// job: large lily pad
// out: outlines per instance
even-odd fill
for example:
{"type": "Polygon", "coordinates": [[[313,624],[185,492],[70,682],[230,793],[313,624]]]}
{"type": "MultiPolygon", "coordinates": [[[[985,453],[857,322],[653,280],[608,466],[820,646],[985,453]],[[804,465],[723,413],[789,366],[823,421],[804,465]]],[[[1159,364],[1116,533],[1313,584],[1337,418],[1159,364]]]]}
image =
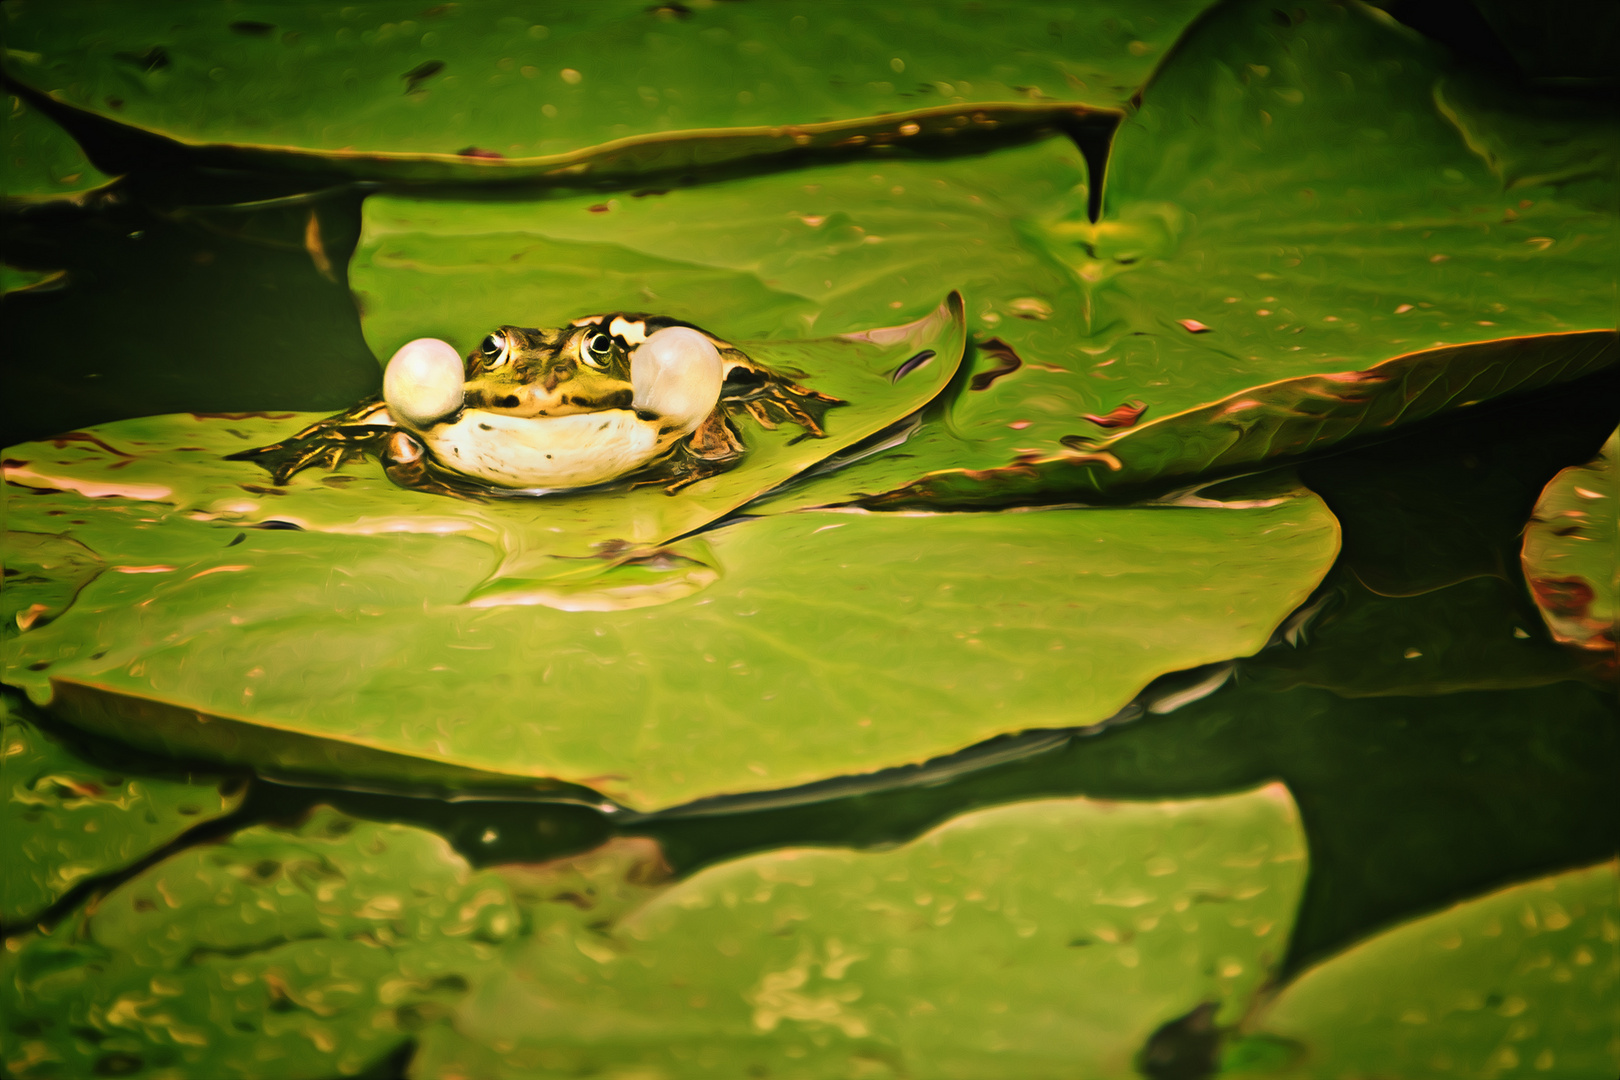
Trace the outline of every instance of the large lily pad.
{"type": "Polygon", "coordinates": [[[1542,492],[1525,532],[1521,559],[1525,575],[1545,623],[1557,641],[1607,654],[1606,665],[1612,675],[1620,664],[1615,626],[1620,614],[1620,435],[1619,431],[1608,439],[1598,457],[1590,463],[1561,470],[1542,492]]]}
{"type": "Polygon", "coordinates": [[[55,929],[16,941],[4,958],[5,1065],[18,1078],[113,1076],[275,1077],[297,1080],[356,1075],[393,1054],[418,1031],[444,1016],[519,930],[521,916],[503,879],[491,872],[474,873],[440,838],[421,829],[361,822],[322,808],[297,827],[255,826],[220,844],[192,848],[151,867],[55,929]]]}
{"type": "Polygon", "coordinates": [[[762,332],[803,335],[871,325],[886,310],[921,311],[942,287],[962,288],[980,348],[972,380],[940,424],[819,488],[820,502],[881,491],[935,470],[960,470],[919,493],[916,502],[1093,493],[1297,455],[1446,410],[1579,376],[1616,362],[1610,252],[1620,240],[1613,209],[1592,206],[1589,179],[1577,199],[1547,179],[1508,192],[1434,98],[1449,62],[1426,43],[1377,14],[1355,6],[1299,4],[1283,26],[1268,3],[1227,3],[1198,21],[1143,91],[1142,106],[1115,137],[1100,222],[1088,222],[1089,179],[1080,152],[1064,139],[964,159],[831,165],[612,199],[597,195],[505,204],[372,198],[354,271],[371,319],[400,324],[433,280],[471,302],[509,279],[491,264],[472,282],[432,276],[438,267],[468,265],[497,232],[512,253],[544,240],[587,285],[634,253],[652,271],[682,262],[694,279],[727,270],[789,297],[757,315],[762,332]],[[1124,434],[1081,419],[1134,401],[1147,410],[1124,434]]]}
{"type": "Polygon", "coordinates": [[[1620,867],[1612,861],[1507,888],[1382,933],[1307,971],[1243,1023],[1246,1036],[1229,1047],[1221,1076],[1600,1077],[1620,1071],[1620,906],[1620,867]]]}
{"type": "Polygon", "coordinates": [[[40,730],[7,691],[0,728],[0,789],[4,800],[0,830],[0,920],[9,925],[23,923],[85,880],[122,868],[159,849],[195,825],[227,814],[239,806],[245,786],[240,781],[199,775],[185,778],[132,775],[126,766],[116,769],[86,759],[40,730]]]}
{"type": "Polygon", "coordinates": [[[78,145],[61,127],[13,94],[5,94],[0,100],[5,112],[0,117],[0,145],[4,154],[4,168],[0,170],[0,192],[7,200],[28,201],[76,196],[106,183],[109,178],[92,164],[78,145]]]}
{"type": "Polygon", "coordinates": [[[149,502],[61,493],[14,496],[12,516],[69,510],[70,531],[109,564],[62,616],[17,638],[5,675],[68,718],[131,741],[279,770],[409,783],[452,769],[509,781],[549,778],[590,786],[643,810],[723,792],[766,789],[924,759],[1012,730],[1093,723],[1111,715],[1157,674],[1253,652],[1320,579],[1337,550],[1336,524],[1317,498],[1287,487],[1226,504],[1124,510],[901,517],[840,514],[778,515],[706,533],[707,551],[668,552],[665,573],[684,574],[693,557],[714,571],[649,607],[532,595],[528,604],[464,602],[497,565],[496,551],[469,536],[236,529],[149,502]]]}
{"type": "Polygon", "coordinates": [[[184,146],[194,164],[320,171],[401,180],[464,178],[578,180],[581,176],[684,168],[739,156],[875,144],[974,128],[1061,124],[1085,113],[1067,105],[1122,106],[1205,0],[1065,5],[1030,1],[987,8],[968,1],[884,10],[857,3],[657,4],[625,0],[543,10],[512,1],[441,5],[280,3],[234,3],[228,11],[206,1],[154,8],[112,3],[25,7],[9,16],[7,72],[52,96],[64,118],[97,132],[111,123],[170,152],[184,146]],[[576,153],[606,141],[601,153],[576,153]]]}
{"type": "Polygon", "coordinates": [[[1306,849],[1295,807],[1281,784],[1256,791],[1204,801],[1120,805],[1072,798],[1026,803],[964,815],[896,849],[870,852],[789,848],[722,863],[677,884],[625,884],[625,873],[646,865],[613,850],[533,872],[507,870],[518,893],[571,901],[537,908],[535,929],[501,974],[458,1006],[452,1024],[426,1033],[411,1075],[507,1078],[554,1075],[972,1077],[1134,1077],[1133,1057],[1157,1026],[1202,1008],[1230,1023],[1279,962],[1304,878],[1306,849]]]}
{"type": "MultiPolygon", "coordinates": [[[[307,469],[285,487],[269,487],[269,477],[254,464],[223,460],[225,455],[290,435],[314,419],[306,413],[188,414],[125,421],[9,449],[5,473],[10,482],[41,493],[26,500],[31,514],[13,518],[13,529],[51,529],[51,511],[105,495],[164,505],[159,513],[246,527],[270,524],[346,534],[464,534],[494,546],[503,556],[490,590],[521,590],[528,579],[591,574],[603,566],[596,556],[668,541],[700,527],[919,410],[951,380],[963,354],[962,302],[954,295],[928,316],[903,326],[811,342],[741,343],[754,359],[848,403],[830,412],[826,438],[810,439],[786,427],[768,430],[749,419],[741,422],[748,454],[736,469],[688,485],[673,495],[656,485],[526,499],[472,501],[403,490],[389,482],[375,461],[337,476],[307,469]],[[52,491],[76,493],[61,506],[52,491]]],[[[476,341],[489,327],[506,322],[474,310],[458,320],[451,340],[476,341]]],[[[105,526],[108,513],[122,515],[122,505],[89,502],[105,526]]],[[[111,528],[124,529],[125,518],[114,516],[111,528]]],[[[423,312],[423,322],[437,325],[434,313],[423,312]]],[[[566,325],[567,319],[555,316],[548,325],[566,325]]]]}

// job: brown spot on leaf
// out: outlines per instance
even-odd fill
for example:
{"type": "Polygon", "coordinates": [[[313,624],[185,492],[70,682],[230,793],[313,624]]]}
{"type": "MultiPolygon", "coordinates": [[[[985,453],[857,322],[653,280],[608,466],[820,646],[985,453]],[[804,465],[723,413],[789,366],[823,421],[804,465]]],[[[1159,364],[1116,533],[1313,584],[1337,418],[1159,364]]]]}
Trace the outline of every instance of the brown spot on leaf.
{"type": "Polygon", "coordinates": [[[1104,429],[1122,429],[1134,426],[1147,409],[1147,405],[1139,400],[1119,405],[1105,415],[1084,414],[1082,418],[1104,429]]]}
{"type": "Polygon", "coordinates": [[[407,83],[406,92],[411,93],[418,89],[420,84],[443,71],[446,66],[444,62],[436,60],[430,60],[423,62],[401,76],[407,83]]]}
{"type": "Polygon", "coordinates": [[[1018,370],[1023,362],[1014,349],[999,338],[992,337],[979,344],[978,349],[997,360],[997,367],[974,375],[970,383],[970,389],[974,391],[982,391],[987,389],[997,380],[1018,370]]]}
{"type": "Polygon", "coordinates": [[[91,433],[80,431],[74,431],[53,437],[49,440],[53,446],[60,449],[72,442],[88,442],[120,457],[133,458],[133,455],[117,449],[91,433]]]}
{"type": "Polygon", "coordinates": [[[1197,320],[1191,319],[1182,319],[1177,322],[1189,332],[1194,334],[1210,332],[1211,328],[1197,320]]]}
{"type": "Polygon", "coordinates": [[[1539,606],[1554,615],[1566,618],[1584,616],[1595,597],[1595,591],[1590,583],[1580,578],[1573,577],[1560,579],[1544,578],[1531,580],[1530,584],[1539,606]]]}

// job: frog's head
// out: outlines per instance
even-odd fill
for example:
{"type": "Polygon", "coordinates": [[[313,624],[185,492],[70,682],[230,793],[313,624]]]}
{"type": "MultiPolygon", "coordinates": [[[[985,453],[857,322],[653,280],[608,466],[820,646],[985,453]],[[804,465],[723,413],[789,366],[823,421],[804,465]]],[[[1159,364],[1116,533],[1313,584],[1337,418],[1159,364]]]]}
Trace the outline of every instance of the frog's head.
{"type": "Polygon", "coordinates": [[[538,418],[632,407],[634,400],[629,344],[600,326],[588,325],[549,330],[504,326],[486,336],[465,361],[464,406],[518,417],[538,418]]]}
{"type": "Polygon", "coordinates": [[[407,424],[425,429],[468,409],[536,420],[606,410],[631,410],[671,438],[691,432],[715,409],[725,373],[716,343],[700,330],[666,321],[618,314],[581,319],[564,328],[543,330],[504,325],[483,338],[479,346],[460,363],[444,343],[424,338],[403,348],[389,364],[384,393],[391,411],[407,424]]]}

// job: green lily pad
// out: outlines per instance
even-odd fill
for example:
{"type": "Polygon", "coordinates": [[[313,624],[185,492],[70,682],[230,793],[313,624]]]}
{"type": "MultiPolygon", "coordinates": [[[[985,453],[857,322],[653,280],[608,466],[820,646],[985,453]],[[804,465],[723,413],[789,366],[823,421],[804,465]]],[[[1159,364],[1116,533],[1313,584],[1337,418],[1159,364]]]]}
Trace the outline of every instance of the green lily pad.
{"type": "Polygon", "coordinates": [[[1136,1077],[1132,1058],[1156,1027],[1203,1006],[1231,1023],[1280,961],[1305,874],[1305,840],[1293,802],[1280,784],[1243,794],[1201,801],[1136,804],[1058,798],[969,813],[895,849],[868,852],[790,848],[721,863],[678,883],[624,884],[627,869],[645,875],[645,861],[615,849],[537,871],[508,870],[515,890],[569,903],[537,905],[535,929],[501,973],[458,1005],[451,1025],[426,1032],[410,1075],[509,1078],[551,1075],[974,1077],[1136,1077]]]}
{"type": "Polygon", "coordinates": [[[355,1075],[387,1058],[420,1031],[443,1018],[519,930],[521,916],[503,879],[491,872],[474,873],[438,836],[415,828],[357,821],[323,808],[297,827],[254,826],[223,843],[192,848],[149,868],[52,931],[21,939],[4,957],[5,1064],[11,1076],[274,1077],[298,1080],[355,1075]]]}
{"type": "Polygon", "coordinates": [[[985,7],[962,0],[915,9],[804,2],[757,7],[622,0],[541,11],[511,0],[405,9],[389,3],[329,4],[261,2],[219,7],[210,3],[167,5],[162,12],[113,2],[25,8],[9,18],[7,72],[52,97],[66,119],[97,129],[112,121],[168,151],[182,145],[196,164],[337,173],[397,180],[492,179],[577,180],[579,176],[664,171],[744,156],[888,142],[992,125],[1061,125],[1093,107],[1123,106],[1205,0],[1092,3],[1080,10],[1038,1],[985,7]]]}
{"type": "Polygon", "coordinates": [[[22,269],[0,264],[0,291],[6,294],[29,291],[34,292],[44,292],[59,288],[66,284],[69,272],[62,270],[36,270],[22,269]]]}
{"type": "Polygon", "coordinates": [[[1607,654],[1606,665],[1612,674],[1620,662],[1615,629],[1620,612],[1620,489],[1620,434],[1619,430],[1607,440],[1600,455],[1589,464],[1562,469],[1541,493],[1524,535],[1522,566],[1539,610],[1551,633],[1557,641],[1607,654]]]}
{"type": "Polygon", "coordinates": [[[51,533],[7,531],[0,538],[0,552],[5,568],[5,589],[0,594],[0,640],[56,617],[72,603],[83,586],[101,572],[104,566],[94,553],[76,540],[51,533]]]}
{"type": "Polygon", "coordinates": [[[27,709],[6,693],[0,729],[0,790],[4,791],[3,822],[0,826],[0,921],[15,926],[38,914],[80,882],[124,867],[167,844],[196,824],[231,813],[241,802],[243,789],[241,782],[195,775],[184,780],[132,774],[87,761],[44,733],[27,718],[27,709]]]}
{"type": "MultiPolygon", "coordinates": [[[[706,525],[758,495],[916,412],[951,381],[963,352],[961,298],[954,296],[913,324],[817,341],[740,343],[753,359],[777,370],[791,371],[813,388],[849,403],[829,413],[826,438],[808,439],[785,427],[768,430],[749,418],[740,422],[747,453],[740,466],[669,493],[657,485],[527,499],[475,501],[405,490],[391,484],[375,461],[333,475],[309,469],[277,488],[255,464],[223,460],[225,455],[287,437],[315,418],[295,413],[191,414],[130,420],[8,449],[6,479],[39,493],[28,498],[29,515],[13,518],[13,528],[54,528],[49,510],[85,509],[102,525],[80,524],[81,530],[127,528],[126,505],[99,501],[102,495],[163,505],[160,515],[240,526],[280,525],[343,534],[462,534],[491,545],[503,556],[484,592],[523,592],[527,581],[595,575],[605,567],[601,555],[661,544],[706,525]]],[[[510,321],[473,312],[459,320],[452,340],[476,341],[489,327],[510,321]]]]}
{"type": "Polygon", "coordinates": [[[1202,507],[947,516],[777,515],[705,533],[708,552],[673,553],[662,572],[683,575],[698,560],[716,572],[656,606],[566,603],[550,592],[496,607],[464,602],[497,565],[497,552],[469,536],[236,529],[152,503],[60,493],[12,497],[12,519],[71,507],[71,532],[109,565],[62,616],[17,638],[4,676],[66,719],[132,742],[278,771],[411,784],[449,771],[505,782],[567,781],[646,810],[724,792],[765,790],[925,759],[1013,730],[1090,724],[1112,715],[1156,675],[1255,651],[1314,587],[1337,552],[1337,525],[1317,498],[1289,487],[1202,507]]]}
{"type": "Polygon", "coordinates": [[[1584,185],[1591,193],[1593,207],[1603,210],[1620,177],[1620,120],[1606,102],[1588,100],[1583,97],[1525,93],[1522,89],[1465,77],[1453,77],[1436,85],[1436,104],[1509,190],[1556,185],[1578,198],[1584,185]]]}
{"type": "MultiPolygon", "coordinates": [[[[419,258],[432,229],[442,265],[499,231],[510,256],[529,243],[571,244],[569,268],[622,267],[630,251],[656,269],[683,262],[694,277],[731,271],[809,306],[781,302],[757,316],[762,333],[799,335],[869,325],[887,310],[920,311],[943,286],[962,289],[979,348],[971,380],[935,426],[784,505],[843,501],[948,469],[914,500],[997,501],[1119,491],[1156,479],[1244,469],[1473,403],[1576,377],[1616,363],[1610,252],[1620,241],[1613,209],[1592,209],[1590,180],[1574,196],[1550,181],[1508,191],[1435,100],[1450,63],[1434,48],[1373,11],[1324,3],[1298,5],[1282,26],[1268,2],[1219,5],[1194,25],[1143,91],[1142,105],[1115,136],[1100,222],[1087,221],[1091,179],[1074,144],[1056,139],[967,159],[870,161],[728,180],[637,197],[592,195],[504,204],[371,198],[354,280],[368,295],[367,320],[408,321],[411,303],[389,301],[380,284],[394,275],[438,279],[386,256],[389,238],[421,220],[419,258]],[[1085,420],[1134,402],[1147,408],[1133,428],[1106,428],[1085,420]]],[[[508,280],[491,265],[477,287],[444,281],[469,304],[508,280]]]]}
{"type": "Polygon", "coordinates": [[[0,118],[0,144],[4,153],[4,168],[0,170],[0,192],[7,200],[30,201],[78,196],[107,182],[110,178],[92,165],[78,144],[58,125],[14,94],[6,94],[0,101],[6,111],[0,118]]]}
{"type": "Polygon", "coordinates": [[[1305,972],[1243,1023],[1244,1036],[1228,1048],[1221,1076],[1342,1076],[1593,1077],[1613,1075],[1620,1066],[1620,1047],[1614,1039],[1620,1020],[1620,867],[1612,861],[1506,888],[1385,932],[1305,972]]]}

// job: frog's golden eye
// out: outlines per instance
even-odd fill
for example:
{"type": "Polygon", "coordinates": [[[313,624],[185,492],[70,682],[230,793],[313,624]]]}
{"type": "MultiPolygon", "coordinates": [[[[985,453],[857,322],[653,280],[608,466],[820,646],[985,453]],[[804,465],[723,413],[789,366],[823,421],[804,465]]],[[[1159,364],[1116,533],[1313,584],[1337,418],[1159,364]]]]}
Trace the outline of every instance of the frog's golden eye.
{"type": "Polygon", "coordinates": [[[511,349],[509,339],[505,333],[497,332],[486,336],[480,347],[480,353],[487,367],[493,368],[503,365],[509,358],[511,349]]]}
{"type": "Polygon", "coordinates": [[[580,357],[593,368],[602,369],[611,355],[613,346],[612,338],[607,334],[600,331],[594,331],[585,337],[580,357]]]}

